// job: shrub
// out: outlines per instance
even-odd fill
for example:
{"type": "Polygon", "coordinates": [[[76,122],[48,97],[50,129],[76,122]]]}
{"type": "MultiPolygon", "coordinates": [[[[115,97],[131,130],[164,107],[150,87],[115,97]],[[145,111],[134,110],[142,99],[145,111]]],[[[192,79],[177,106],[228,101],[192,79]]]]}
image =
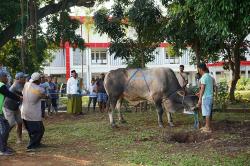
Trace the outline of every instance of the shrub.
{"type": "Polygon", "coordinates": [[[217,109],[221,110],[225,110],[228,102],[228,84],[226,80],[221,80],[222,81],[217,84],[217,96],[215,96],[215,104],[217,108],[217,109]]]}
{"type": "Polygon", "coordinates": [[[249,86],[250,82],[250,78],[247,78],[243,77],[239,79],[237,85],[236,86],[236,90],[250,90],[250,84],[249,86]]]}

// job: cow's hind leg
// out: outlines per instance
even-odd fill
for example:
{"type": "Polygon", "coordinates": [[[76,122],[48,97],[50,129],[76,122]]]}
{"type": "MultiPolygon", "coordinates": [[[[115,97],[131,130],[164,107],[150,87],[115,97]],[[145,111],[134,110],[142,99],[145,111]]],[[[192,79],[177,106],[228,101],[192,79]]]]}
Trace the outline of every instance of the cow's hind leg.
{"type": "Polygon", "coordinates": [[[108,115],[109,113],[110,124],[112,128],[115,127],[116,127],[115,120],[114,119],[114,115],[113,117],[115,108],[116,107],[117,99],[116,99],[109,97],[107,107],[108,115]]]}
{"type": "Polygon", "coordinates": [[[122,123],[126,123],[125,118],[124,120],[123,114],[121,110],[122,102],[123,104],[123,100],[121,97],[117,102],[116,107],[118,111],[118,118],[121,124],[122,123]]]}
{"type": "Polygon", "coordinates": [[[157,102],[156,105],[156,107],[158,115],[158,123],[160,128],[163,128],[163,122],[162,118],[163,114],[163,108],[161,102],[157,102]]]}

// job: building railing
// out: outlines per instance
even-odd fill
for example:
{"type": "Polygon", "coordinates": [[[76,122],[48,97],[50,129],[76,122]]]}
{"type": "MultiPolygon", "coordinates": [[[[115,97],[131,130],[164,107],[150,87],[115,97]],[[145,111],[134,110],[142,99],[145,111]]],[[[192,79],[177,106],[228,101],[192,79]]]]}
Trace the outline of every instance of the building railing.
{"type": "MultiPolygon", "coordinates": [[[[180,57],[166,57],[165,52],[159,48],[155,52],[155,57],[154,61],[148,63],[147,65],[155,65],[174,64],[178,64],[189,65],[190,63],[190,55],[192,54],[190,50],[184,50],[182,56],[180,57]]],[[[83,66],[86,65],[88,65],[87,59],[92,59],[90,54],[89,56],[86,51],[82,53],[77,49],[73,51],[71,51],[71,56],[73,56],[72,61],[73,59],[73,66],[81,66],[83,60],[83,66]],[[82,56],[83,54],[83,58],[82,56]]],[[[63,49],[60,50],[54,53],[54,60],[48,65],[51,67],[65,67],[65,54],[63,50],[63,49]]],[[[107,53],[107,59],[102,62],[100,62],[100,64],[105,65],[116,66],[120,66],[125,65],[125,60],[123,60],[120,58],[114,58],[114,55],[111,55],[109,58],[107,53]]],[[[94,65],[99,64],[96,60],[93,64],[93,60],[91,60],[89,65],[94,65]]]]}

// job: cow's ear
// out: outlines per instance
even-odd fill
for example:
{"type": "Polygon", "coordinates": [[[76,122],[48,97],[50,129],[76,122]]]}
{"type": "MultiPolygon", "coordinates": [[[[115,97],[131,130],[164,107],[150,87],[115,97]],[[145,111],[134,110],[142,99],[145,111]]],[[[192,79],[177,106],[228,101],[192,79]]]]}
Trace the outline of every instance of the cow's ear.
{"type": "Polygon", "coordinates": [[[178,94],[181,96],[185,96],[185,92],[183,91],[177,91],[177,95],[178,94]]]}

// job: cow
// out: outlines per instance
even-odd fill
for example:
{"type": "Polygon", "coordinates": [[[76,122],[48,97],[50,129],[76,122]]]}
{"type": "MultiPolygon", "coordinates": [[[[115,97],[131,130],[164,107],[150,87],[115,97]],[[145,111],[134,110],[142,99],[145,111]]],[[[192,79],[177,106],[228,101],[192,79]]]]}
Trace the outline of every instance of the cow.
{"type": "Polygon", "coordinates": [[[116,126],[113,116],[114,110],[116,107],[118,110],[118,114],[120,122],[125,122],[125,121],[120,109],[123,98],[133,104],[137,104],[142,100],[146,100],[152,103],[154,103],[157,110],[158,116],[158,121],[159,127],[163,127],[163,122],[162,118],[163,112],[163,107],[167,109],[166,105],[172,109],[168,109],[169,112],[174,112],[174,110],[171,103],[176,104],[180,104],[188,110],[194,110],[198,101],[196,96],[184,96],[185,92],[181,87],[172,69],[165,67],[158,67],[160,68],[144,69],[129,69],[121,68],[114,70],[112,70],[106,74],[104,81],[104,86],[108,96],[108,100],[106,110],[108,111],[110,123],[112,127],[116,126]]]}

